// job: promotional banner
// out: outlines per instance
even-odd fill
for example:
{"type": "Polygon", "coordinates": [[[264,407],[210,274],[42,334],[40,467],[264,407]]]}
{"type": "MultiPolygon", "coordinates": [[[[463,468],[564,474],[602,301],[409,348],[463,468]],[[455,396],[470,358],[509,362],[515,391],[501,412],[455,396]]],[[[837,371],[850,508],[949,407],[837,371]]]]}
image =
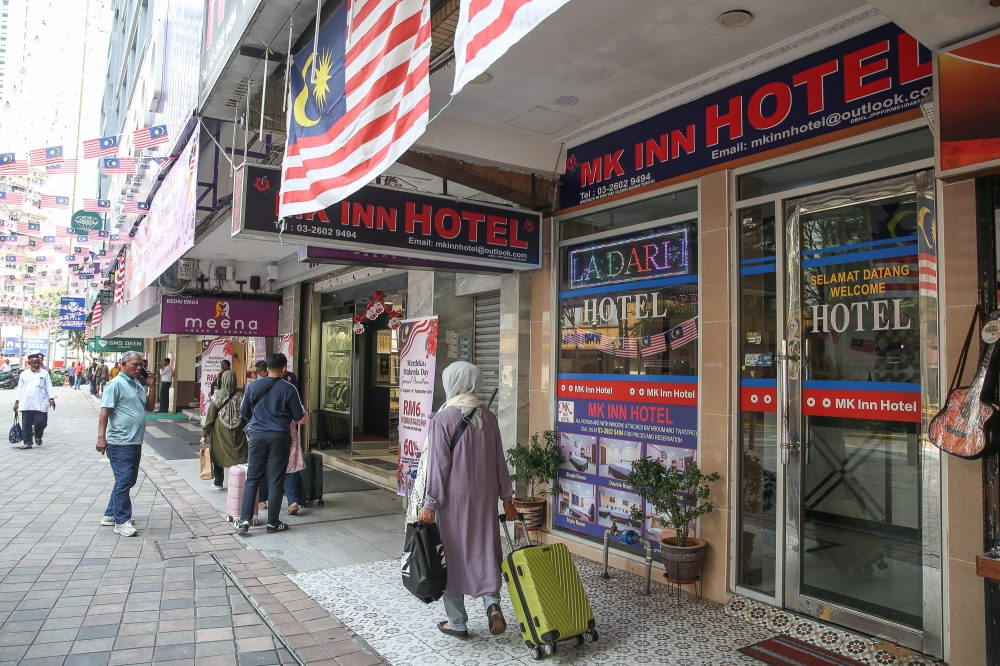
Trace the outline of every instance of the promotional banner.
{"type": "Polygon", "coordinates": [[[171,297],[163,296],[161,303],[161,333],[222,335],[227,336],[277,336],[279,302],[267,301],[187,296],[171,297]]]}
{"type": "Polygon", "coordinates": [[[285,333],[280,336],[277,351],[285,355],[290,369],[294,367],[293,361],[294,345],[294,333],[285,333]]]}
{"type": "MultiPolygon", "coordinates": [[[[48,354],[48,346],[49,340],[46,338],[23,338],[24,344],[24,354],[32,354],[37,353],[48,354]]],[[[20,339],[17,337],[6,337],[4,347],[4,355],[18,355],[20,353],[20,339]]]]}
{"type": "Polygon", "coordinates": [[[938,60],[938,76],[939,90],[937,102],[940,145],[939,168],[942,178],[995,164],[1000,158],[1000,97],[996,92],[1000,83],[1000,35],[993,35],[984,39],[962,44],[946,53],[940,54],[938,60]]]}
{"type": "Polygon", "coordinates": [[[255,365],[257,361],[266,360],[267,355],[266,348],[266,341],[264,337],[248,337],[247,340],[246,354],[247,358],[245,371],[246,379],[251,380],[256,379],[255,372],[255,365]]]}
{"type": "Polygon", "coordinates": [[[633,521],[630,515],[632,506],[642,507],[644,513],[651,513],[626,481],[635,460],[648,457],[683,471],[696,459],[698,442],[697,421],[697,376],[635,376],[560,374],[557,380],[557,424],[560,452],[564,460],[558,473],[559,492],[555,525],[600,538],[615,522],[620,530],[633,529],[658,547],[659,538],[674,536],[674,530],[661,526],[657,520],[633,521]]]}
{"type": "Polygon", "coordinates": [[[541,266],[541,215],[532,211],[382,186],[365,186],[339,203],[312,214],[284,218],[283,226],[276,213],[280,171],[273,167],[245,164],[238,171],[242,201],[234,202],[232,235],[242,238],[277,240],[344,250],[357,250],[452,262],[473,262],[477,265],[518,269],[533,269],[541,266]]]}
{"type": "Polygon", "coordinates": [[[84,298],[68,297],[61,297],[60,317],[63,322],[61,328],[65,330],[85,330],[87,314],[86,303],[84,298]]]}
{"type": "Polygon", "coordinates": [[[400,326],[399,379],[399,460],[397,482],[397,494],[408,496],[411,489],[419,458],[425,439],[433,402],[438,334],[438,320],[436,316],[402,321],[400,326]]]}
{"type": "Polygon", "coordinates": [[[110,338],[92,337],[87,340],[87,350],[94,352],[117,353],[132,351],[144,352],[144,339],[140,338],[110,338]]]}
{"type": "Polygon", "coordinates": [[[561,181],[562,208],[569,208],[606,199],[612,196],[704,170],[714,170],[737,160],[917,108],[932,89],[932,53],[893,23],[889,23],[832,46],[568,150],[566,169],[561,181]]]}
{"type": "Polygon", "coordinates": [[[222,372],[221,365],[222,360],[228,360],[232,364],[232,342],[228,339],[218,339],[202,342],[200,393],[200,411],[202,418],[206,417],[211,393],[211,386],[222,372]]]}

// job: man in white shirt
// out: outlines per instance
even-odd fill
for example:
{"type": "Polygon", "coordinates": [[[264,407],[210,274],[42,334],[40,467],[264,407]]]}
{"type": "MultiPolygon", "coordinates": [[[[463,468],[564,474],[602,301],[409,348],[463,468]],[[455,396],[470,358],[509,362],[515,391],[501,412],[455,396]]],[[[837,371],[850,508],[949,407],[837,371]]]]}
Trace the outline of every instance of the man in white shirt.
{"type": "Polygon", "coordinates": [[[40,354],[30,354],[28,358],[29,369],[20,374],[17,389],[16,401],[14,405],[15,414],[20,410],[23,442],[19,449],[32,449],[34,444],[42,446],[42,436],[47,423],[47,414],[49,407],[55,409],[54,391],[48,371],[42,369],[40,354]]]}
{"type": "Polygon", "coordinates": [[[168,412],[169,406],[169,391],[172,385],[173,373],[173,368],[171,364],[171,359],[168,357],[163,359],[162,365],[159,371],[160,377],[160,403],[159,412],[164,413],[168,412]]]}
{"type": "Polygon", "coordinates": [[[0,373],[8,373],[11,369],[11,365],[9,359],[4,359],[2,366],[0,366],[0,373]]]}

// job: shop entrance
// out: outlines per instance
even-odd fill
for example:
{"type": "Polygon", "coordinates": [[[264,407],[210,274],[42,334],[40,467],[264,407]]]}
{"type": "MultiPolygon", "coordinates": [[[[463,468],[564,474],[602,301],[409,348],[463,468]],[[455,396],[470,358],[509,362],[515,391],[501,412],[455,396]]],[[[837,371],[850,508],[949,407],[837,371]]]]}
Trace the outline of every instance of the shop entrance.
{"type": "Polygon", "coordinates": [[[746,205],[739,206],[741,323],[739,348],[741,411],[738,459],[740,489],[736,525],[736,586],[750,596],[935,654],[941,650],[938,454],[923,434],[936,411],[938,394],[933,172],[904,172],[900,174],[811,194],[806,187],[767,197],[767,177],[741,183],[746,205]],[[748,187],[756,187],[764,196],[745,197],[748,187]]]}

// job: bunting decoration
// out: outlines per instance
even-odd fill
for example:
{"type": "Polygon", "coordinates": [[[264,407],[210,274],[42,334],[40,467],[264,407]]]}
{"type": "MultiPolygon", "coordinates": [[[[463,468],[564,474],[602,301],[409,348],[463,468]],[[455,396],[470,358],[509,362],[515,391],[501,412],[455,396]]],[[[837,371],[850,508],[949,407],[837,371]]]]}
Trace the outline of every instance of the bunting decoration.
{"type": "Polygon", "coordinates": [[[384,296],[381,291],[376,290],[367,305],[363,314],[356,315],[352,317],[354,334],[361,335],[364,331],[364,320],[375,321],[381,314],[386,313],[389,315],[389,323],[390,329],[395,330],[400,326],[400,320],[404,315],[403,310],[392,310],[387,307],[384,300],[384,296]]]}
{"type": "Polygon", "coordinates": [[[125,214],[146,214],[149,210],[149,204],[145,202],[126,201],[124,205],[124,210],[125,214]]]}
{"type": "Polygon", "coordinates": [[[118,148],[118,138],[115,136],[108,136],[87,140],[83,142],[83,155],[84,159],[92,159],[116,155],[118,148]]]}
{"type": "Polygon", "coordinates": [[[61,163],[64,157],[62,145],[37,149],[34,149],[29,152],[30,166],[37,167],[61,163]]]}
{"type": "Polygon", "coordinates": [[[130,158],[108,157],[110,158],[102,158],[101,163],[101,167],[104,174],[109,175],[117,174],[130,175],[136,173],[136,158],[130,158]]]}
{"type": "Polygon", "coordinates": [[[24,199],[23,193],[10,191],[0,192],[0,205],[20,206],[23,205],[24,199]]]}
{"type": "Polygon", "coordinates": [[[106,212],[111,210],[111,204],[110,200],[104,199],[94,199],[84,198],[83,208],[84,212],[106,212]]]}
{"type": "Polygon", "coordinates": [[[133,145],[137,150],[141,150],[165,143],[169,142],[169,137],[166,124],[146,128],[138,129],[133,132],[133,145]]]}
{"type": "Polygon", "coordinates": [[[45,209],[69,210],[70,198],[65,196],[42,194],[40,197],[40,208],[45,209]]]}
{"type": "Polygon", "coordinates": [[[72,175],[78,173],[78,160],[76,158],[63,160],[62,162],[45,166],[45,171],[47,175],[72,175]]]}

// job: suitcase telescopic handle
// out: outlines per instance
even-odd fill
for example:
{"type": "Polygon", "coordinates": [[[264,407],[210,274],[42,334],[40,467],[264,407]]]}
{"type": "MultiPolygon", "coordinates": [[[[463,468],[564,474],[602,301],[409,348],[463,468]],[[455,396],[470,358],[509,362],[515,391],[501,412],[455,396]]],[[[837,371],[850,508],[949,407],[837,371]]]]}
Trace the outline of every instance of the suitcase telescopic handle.
{"type": "MultiPolygon", "coordinates": [[[[507,539],[513,549],[514,542],[511,538],[507,525],[506,516],[504,513],[500,513],[498,517],[499,521],[502,526],[507,539]]],[[[530,535],[527,529],[524,517],[522,513],[518,512],[517,517],[518,520],[521,524],[522,531],[524,534],[528,546],[532,546],[530,535]]]]}

